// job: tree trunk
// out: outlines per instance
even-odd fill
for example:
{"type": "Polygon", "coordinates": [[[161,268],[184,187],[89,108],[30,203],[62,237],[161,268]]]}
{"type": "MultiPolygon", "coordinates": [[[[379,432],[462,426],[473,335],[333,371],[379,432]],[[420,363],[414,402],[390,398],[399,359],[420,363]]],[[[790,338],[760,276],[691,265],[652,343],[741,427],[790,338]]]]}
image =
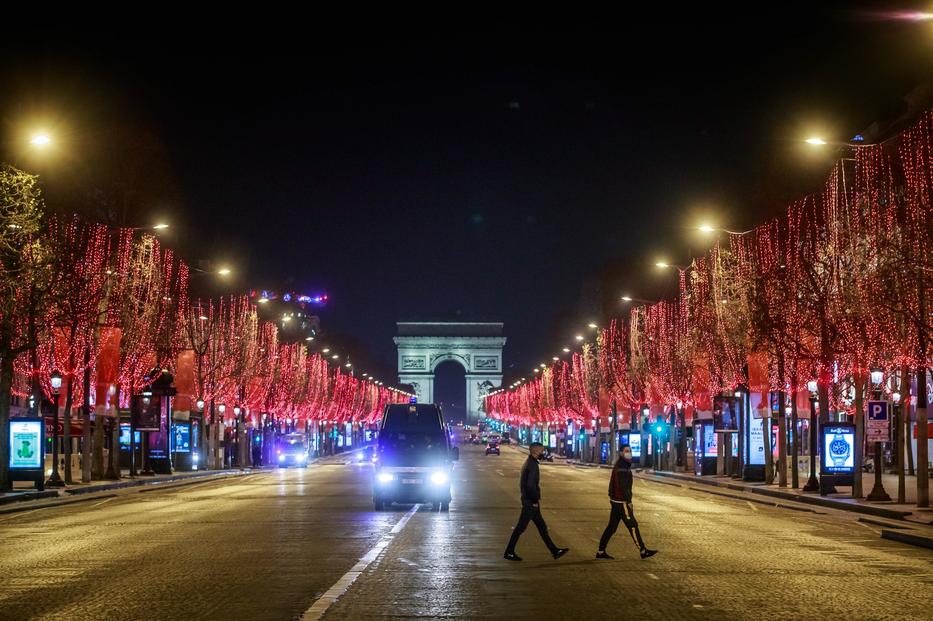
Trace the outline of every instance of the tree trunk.
{"type": "Polygon", "coordinates": [[[63,434],[64,448],[63,454],[64,460],[64,477],[65,483],[69,485],[74,484],[71,462],[72,453],[71,420],[71,409],[73,401],[73,376],[69,378],[65,401],[64,412],[63,434]]]}
{"type": "Polygon", "coordinates": [[[787,415],[785,410],[786,406],[786,393],[783,389],[778,393],[779,405],[778,432],[778,481],[779,487],[787,487],[787,415]]]}
{"type": "Polygon", "coordinates": [[[853,498],[860,498],[864,497],[862,470],[863,457],[865,453],[864,430],[865,423],[864,404],[865,377],[861,370],[856,370],[854,374],[855,394],[855,436],[854,465],[852,494],[853,498]]]}
{"type": "Polygon", "coordinates": [[[83,379],[83,395],[84,397],[82,409],[83,421],[83,443],[81,459],[82,469],[82,483],[89,483],[91,480],[91,459],[92,449],[90,411],[90,379],[91,375],[90,360],[90,348],[86,346],[85,353],[85,367],[83,379]]]}
{"type": "MultiPolygon", "coordinates": [[[[791,407],[792,411],[791,428],[792,428],[791,435],[792,441],[791,445],[792,455],[791,471],[792,475],[792,488],[799,489],[799,431],[797,405],[796,388],[793,388],[793,392],[791,396],[791,407]]],[[[792,382],[792,387],[795,385],[792,382]]]]}
{"type": "Polygon", "coordinates": [[[110,448],[108,453],[107,466],[105,478],[112,480],[120,480],[119,451],[119,436],[120,432],[119,417],[119,410],[121,386],[117,384],[114,402],[114,415],[111,427],[110,440],[110,448]]]}
{"type": "Polygon", "coordinates": [[[93,448],[92,473],[92,477],[99,480],[103,478],[104,470],[103,456],[104,440],[104,417],[101,412],[99,405],[95,414],[93,448]]]}
{"type": "Polygon", "coordinates": [[[907,474],[910,476],[915,476],[914,459],[911,438],[910,394],[909,373],[905,367],[904,378],[904,382],[902,386],[902,398],[904,417],[904,431],[907,468],[907,474]]]}
{"type": "Polygon", "coordinates": [[[9,352],[9,348],[4,348],[0,358],[0,438],[3,438],[0,442],[0,492],[5,492],[12,489],[12,481],[10,480],[8,467],[10,459],[10,446],[7,440],[9,436],[10,412],[12,395],[11,391],[14,373],[13,358],[9,352]]]}
{"type": "MultiPolygon", "coordinates": [[[[917,369],[917,404],[916,408],[917,424],[917,455],[918,459],[917,480],[917,507],[929,507],[929,479],[928,428],[927,404],[928,398],[926,380],[926,368],[921,364],[917,369]]],[[[921,347],[921,351],[925,350],[925,347],[921,347]]]]}

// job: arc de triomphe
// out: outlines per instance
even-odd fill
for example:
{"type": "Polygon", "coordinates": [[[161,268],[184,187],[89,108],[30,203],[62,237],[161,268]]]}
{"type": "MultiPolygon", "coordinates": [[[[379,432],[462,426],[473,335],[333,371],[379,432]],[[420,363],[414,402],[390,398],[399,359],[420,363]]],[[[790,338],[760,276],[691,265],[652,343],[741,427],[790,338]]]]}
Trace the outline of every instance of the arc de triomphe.
{"type": "Polygon", "coordinates": [[[398,370],[400,383],[412,385],[421,402],[430,403],[434,401],[434,375],[436,367],[447,360],[455,360],[465,369],[468,420],[475,420],[484,416],[482,409],[483,398],[487,393],[500,387],[502,380],[502,350],[506,342],[501,322],[452,322],[397,322],[397,335],[394,339],[398,352],[398,370]]]}

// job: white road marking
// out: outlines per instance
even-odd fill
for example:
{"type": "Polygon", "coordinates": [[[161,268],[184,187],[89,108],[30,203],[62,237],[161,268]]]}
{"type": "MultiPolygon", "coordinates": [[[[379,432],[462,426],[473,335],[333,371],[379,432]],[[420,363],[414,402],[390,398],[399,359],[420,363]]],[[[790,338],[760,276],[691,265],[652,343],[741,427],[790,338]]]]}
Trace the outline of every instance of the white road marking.
{"type": "Polygon", "coordinates": [[[495,472],[500,476],[505,476],[502,470],[497,469],[495,472]]]}
{"type": "Polygon", "coordinates": [[[704,606],[700,604],[693,604],[693,608],[702,609],[704,606]]]}
{"type": "Polygon", "coordinates": [[[90,506],[95,507],[96,507],[101,505],[114,499],[116,497],[111,497],[90,506]]]}
{"type": "Polygon", "coordinates": [[[402,517],[396,525],[345,574],[303,613],[301,621],[312,621],[321,619],[326,612],[339,598],[345,594],[350,587],[361,574],[382,552],[391,542],[395,535],[399,533],[418,510],[420,505],[416,504],[402,517]]]}
{"type": "Polygon", "coordinates": [[[655,580],[659,580],[659,577],[652,573],[647,573],[647,575],[651,578],[655,580]]]}

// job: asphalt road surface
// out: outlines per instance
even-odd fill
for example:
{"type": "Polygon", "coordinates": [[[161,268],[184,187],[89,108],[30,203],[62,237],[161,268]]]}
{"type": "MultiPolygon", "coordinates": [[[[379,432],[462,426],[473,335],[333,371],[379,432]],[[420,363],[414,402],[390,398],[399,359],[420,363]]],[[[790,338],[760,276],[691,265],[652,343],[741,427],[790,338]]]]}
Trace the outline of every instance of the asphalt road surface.
{"type": "Polygon", "coordinates": [[[501,456],[484,456],[482,447],[464,446],[454,477],[454,498],[449,513],[431,512],[428,507],[398,507],[378,513],[372,510],[370,466],[340,463],[258,473],[232,479],[148,491],[128,490],[114,498],[0,516],[0,619],[156,619],[160,620],[419,619],[817,619],[821,618],[923,620],[933,619],[933,555],[930,551],[880,539],[878,526],[857,522],[854,515],[829,510],[799,511],[776,508],[642,479],[635,482],[635,510],[647,544],[661,553],[643,562],[622,527],[608,548],[615,561],[596,561],[593,556],[608,515],[607,470],[542,465],[542,509],[556,544],[571,547],[570,554],[554,562],[531,526],[519,543],[520,564],[502,560],[503,550],[519,511],[517,477],[524,455],[517,448],[505,446],[501,456]]]}

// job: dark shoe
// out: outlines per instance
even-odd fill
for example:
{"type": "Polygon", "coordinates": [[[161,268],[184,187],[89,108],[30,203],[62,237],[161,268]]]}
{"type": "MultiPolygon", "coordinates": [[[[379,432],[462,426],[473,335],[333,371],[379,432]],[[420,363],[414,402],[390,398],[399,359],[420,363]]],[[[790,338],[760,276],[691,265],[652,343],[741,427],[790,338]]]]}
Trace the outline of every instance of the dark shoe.
{"type": "Polygon", "coordinates": [[[600,551],[602,552],[597,552],[595,556],[596,559],[605,559],[614,560],[614,557],[613,557],[604,551],[600,551]]]}
{"type": "Polygon", "coordinates": [[[522,558],[517,555],[518,554],[512,553],[505,553],[503,557],[505,560],[516,561],[522,561],[522,558]]]}
{"type": "Polygon", "coordinates": [[[647,549],[642,550],[640,554],[642,559],[645,559],[650,557],[653,556],[659,552],[656,550],[649,549],[645,548],[647,549]]]}
{"type": "Polygon", "coordinates": [[[559,548],[554,552],[552,553],[555,560],[558,559],[564,555],[569,551],[569,548],[559,548]]]}

